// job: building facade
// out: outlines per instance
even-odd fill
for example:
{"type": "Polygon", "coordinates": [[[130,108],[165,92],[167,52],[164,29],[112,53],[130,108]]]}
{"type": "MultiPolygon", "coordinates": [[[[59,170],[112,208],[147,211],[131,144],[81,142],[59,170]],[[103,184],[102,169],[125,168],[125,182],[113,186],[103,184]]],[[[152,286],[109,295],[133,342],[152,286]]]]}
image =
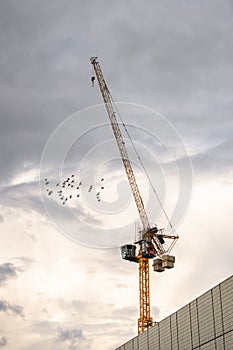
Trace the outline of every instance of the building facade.
{"type": "Polygon", "coordinates": [[[208,291],[179,310],[161,321],[151,328],[117,348],[116,350],[233,350],[233,275],[220,284],[208,291]]]}

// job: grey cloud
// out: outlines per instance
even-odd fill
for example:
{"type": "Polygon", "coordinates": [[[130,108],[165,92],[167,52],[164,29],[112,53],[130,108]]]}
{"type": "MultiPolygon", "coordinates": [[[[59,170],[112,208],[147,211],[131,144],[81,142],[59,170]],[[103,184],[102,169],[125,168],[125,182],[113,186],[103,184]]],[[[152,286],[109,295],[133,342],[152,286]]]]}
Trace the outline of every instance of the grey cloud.
{"type": "Polygon", "coordinates": [[[64,329],[59,327],[57,330],[57,335],[56,340],[59,342],[64,342],[68,340],[75,340],[79,339],[83,337],[83,333],[81,329],[73,329],[75,328],[69,329],[64,329]]]}
{"type": "MultiPolygon", "coordinates": [[[[139,82],[141,77],[143,86],[148,91],[148,84],[155,92],[155,96],[161,96],[161,92],[167,96],[191,91],[205,86],[205,82],[209,84],[211,80],[207,73],[212,72],[212,80],[217,76],[224,82],[223,78],[218,72],[213,70],[223,60],[229,64],[233,46],[228,44],[232,34],[227,30],[232,26],[230,20],[232,9],[228,1],[224,1],[221,5],[215,2],[210,15],[208,1],[203,7],[196,3],[173,3],[165,1],[163,3],[148,7],[135,6],[134,13],[137,18],[140,16],[140,23],[144,24],[144,31],[138,25],[137,21],[133,22],[127,22],[128,18],[123,16],[123,20],[119,32],[121,52],[126,52],[120,60],[127,58],[127,63],[130,59],[130,52],[134,59],[127,66],[130,73],[135,72],[135,65],[141,62],[144,69],[137,71],[137,75],[131,77],[139,82]],[[223,56],[222,51],[224,45],[230,55],[223,56]],[[145,69],[148,64],[153,67],[152,71],[145,69]],[[173,53],[172,58],[169,54],[169,51],[173,53]],[[223,46],[218,46],[221,41],[223,46]],[[176,12],[176,18],[173,17],[176,12]]],[[[220,72],[226,74],[230,65],[220,72]]],[[[215,87],[210,87],[213,92],[215,87]]]]}
{"type": "MultiPolygon", "coordinates": [[[[137,319],[137,306],[130,305],[129,307],[117,308],[115,304],[109,303],[104,303],[92,301],[88,302],[85,302],[81,300],[77,300],[67,301],[67,299],[59,299],[58,301],[60,309],[64,309],[68,314],[72,314],[75,320],[79,320],[80,325],[87,325],[90,333],[97,334],[103,338],[106,334],[110,334],[118,339],[121,337],[129,337],[135,335],[135,328],[132,324],[132,319],[137,319]],[[125,322],[125,327],[121,328],[121,322],[123,318],[125,322]]],[[[64,337],[66,340],[66,332],[64,337]]],[[[116,288],[114,284],[114,288],[116,288]]]]}
{"type": "Polygon", "coordinates": [[[32,260],[28,258],[24,257],[18,257],[20,258],[15,258],[10,261],[12,262],[7,262],[0,264],[0,286],[4,286],[8,280],[10,280],[18,277],[20,273],[24,272],[32,262],[32,260]]]}
{"type": "Polygon", "coordinates": [[[230,139],[226,139],[218,142],[217,146],[216,144],[207,147],[206,145],[201,148],[193,149],[194,154],[190,154],[185,157],[178,158],[173,161],[164,162],[164,167],[171,172],[174,164],[181,169],[185,169],[185,164],[187,164],[189,158],[192,165],[194,180],[206,177],[211,178],[216,178],[220,181],[224,180],[226,184],[232,182],[233,161],[233,155],[231,151],[233,147],[233,141],[230,139]]]}
{"type": "Polygon", "coordinates": [[[33,322],[30,324],[30,332],[32,333],[39,334],[44,336],[48,334],[52,334],[56,331],[57,325],[57,323],[52,321],[44,320],[42,321],[38,320],[33,322]]]}
{"type": "MultiPolygon", "coordinates": [[[[1,204],[8,207],[15,208],[23,208],[28,211],[34,211],[42,215],[47,217],[46,212],[40,197],[39,186],[39,182],[31,182],[29,183],[21,183],[17,185],[12,186],[8,186],[2,187],[1,192],[1,204]]],[[[68,221],[68,215],[70,212],[70,208],[61,207],[61,204],[54,201],[55,196],[50,198],[48,203],[46,197],[45,199],[48,204],[50,214],[55,220],[62,215],[63,219],[68,221]]],[[[90,215],[89,213],[85,211],[81,204],[78,209],[78,214],[84,222],[87,221],[92,224],[96,224],[100,223],[99,219],[95,216],[90,215]]],[[[42,191],[44,190],[44,196],[48,195],[43,188],[42,187],[42,191]]],[[[31,235],[31,239],[32,237],[35,241],[35,237],[31,235]]]]}
{"type": "Polygon", "coordinates": [[[232,171],[233,157],[232,151],[233,147],[233,140],[227,140],[229,141],[222,142],[217,145],[213,147],[212,147],[201,154],[197,155],[196,160],[197,164],[202,165],[202,167],[206,167],[208,169],[214,168],[215,171],[227,174],[231,169],[232,171]]]}
{"type": "Polygon", "coordinates": [[[36,180],[35,182],[28,182],[30,183],[23,182],[17,185],[13,185],[3,186],[0,191],[1,195],[1,204],[7,207],[16,208],[23,208],[27,210],[33,210],[41,214],[44,214],[44,209],[40,197],[39,188],[39,184],[36,180]]]}
{"type": "MultiPolygon", "coordinates": [[[[96,319],[101,310],[101,318],[108,320],[108,326],[111,327],[119,321],[123,319],[127,322],[130,322],[135,317],[137,317],[137,307],[133,306],[129,306],[120,308],[111,303],[98,303],[90,301],[91,302],[84,302],[80,300],[73,300],[69,302],[63,300],[59,300],[59,305],[63,308],[70,310],[78,316],[79,320],[85,320],[86,315],[93,314],[96,319]]],[[[116,288],[115,283],[113,288],[116,288]]],[[[125,288],[122,286],[119,288],[125,288]]],[[[93,322],[95,321],[93,318],[93,322]]]]}
{"type": "Polygon", "coordinates": [[[154,315],[155,319],[159,319],[160,315],[160,310],[158,306],[153,306],[152,309],[152,315],[154,315]]]}
{"type": "MultiPolygon", "coordinates": [[[[86,342],[85,338],[81,329],[69,328],[63,328],[59,327],[58,329],[57,327],[57,335],[55,340],[58,345],[66,342],[70,350],[77,350],[79,347],[79,343],[80,341],[84,341],[86,342]]],[[[88,348],[88,344],[86,344],[85,348],[88,348]]]]}
{"type": "Polygon", "coordinates": [[[207,1],[201,6],[195,3],[172,3],[166,1],[162,3],[149,3],[145,7],[134,3],[112,2],[108,7],[103,0],[97,5],[93,2],[80,6],[79,2],[66,5],[61,1],[53,1],[49,4],[29,3],[22,1],[20,6],[13,6],[6,1],[1,8],[1,32],[3,54],[0,59],[2,124],[1,133],[1,149],[5,149],[0,158],[3,182],[7,180],[26,167],[37,167],[43,147],[48,137],[60,121],[82,107],[102,102],[98,89],[90,89],[89,75],[91,70],[88,57],[95,52],[99,54],[109,84],[118,100],[132,100],[152,106],[156,105],[176,123],[180,130],[198,138],[199,134],[194,135],[194,130],[203,128],[203,121],[219,125],[231,108],[230,103],[232,87],[232,23],[231,19],[232,7],[228,1],[224,1],[220,4],[207,1]],[[109,19],[105,24],[100,20],[102,5],[109,19]],[[133,10],[133,18],[128,17],[133,10]],[[106,53],[106,43],[109,49],[106,53]]]}
{"type": "Polygon", "coordinates": [[[4,335],[1,339],[0,337],[0,348],[2,348],[7,345],[7,339],[4,335]]]}
{"type": "MultiPolygon", "coordinates": [[[[59,22],[63,21],[63,15],[68,16],[72,13],[76,13],[73,24],[78,23],[76,15],[81,15],[81,11],[63,12],[64,5],[55,3],[50,6],[38,6],[36,12],[34,7],[25,3],[26,12],[20,7],[13,8],[9,5],[5,4],[1,9],[2,18],[1,23],[1,32],[5,42],[4,57],[0,63],[0,71],[2,84],[0,88],[1,92],[2,119],[1,138],[2,149],[7,149],[7,152],[2,152],[0,160],[2,167],[2,174],[5,180],[12,177],[26,166],[32,167],[38,164],[43,147],[49,135],[59,122],[79,108],[88,105],[78,97],[83,95],[76,93],[77,78],[83,80],[83,74],[78,66],[79,56],[72,48],[72,43],[67,46],[67,41],[63,38],[54,29],[59,27],[59,22]],[[64,68],[69,66],[70,57],[74,63],[72,75],[64,68]],[[72,82],[73,72],[77,72],[76,80],[72,82]],[[58,59],[56,51],[63,52],[58,59]],[[55,60],[59,66],[54,66],[55,60]],[[40,25],[43,18],[44,25],[40,25]],[[7,15],[9,22],[5,21],[7,15]],[[81,102],[76,104],[75,100],[81,102]],[[17,45],[20,40],[21,44],[17,45]]],[[[87,84],[89,88],[89,79],[87,84]]]]}
{"type": "MultiPolygon", "coordinates": [[[[219,144],[200,151],[195,154],[190,156],[192,163],[195,177],[206,176],[209,178],[217,177],[219,180],[224,178],[226,181],[232,181],[233,161],[233,156],[231,151],[233,147],[233,140],[226,140],[228,141],[219,142],[219,144]]],[[[184,159],[181,158],[176,161],[178,164],[182,163],[184,159]]]]}
{"type": "Polygon", "coordinates": [[[130,321],[134,318],[138,316],[136,316],[137,312],[137,309],[133,306],[130,306],[126,307],[114,309],[112,313],[111,314],[113,319],[120,320],[124,319],[126,321],[130,321]]]}
{"type": "MultiPolygon", "coordinates": [[[[58,328],[58,322],[49,321],[43,320],[45,321],[38,321],[30,323],[30,332],[39,336],[45,339],[47,336],[49,341],[51,345],[51,349],[67,349],[71,350],[82,349],[88,349],[89,347],[88,341],[85,337],[83,333],[82,329],[72,327],[63,324],[58,328]]],[[[39,342],[38,344],[38,350],[40,347],[39,342]]]]}
{"type": "Polygon", "coordinates": [[[9,263],[4,263],[0,265],[0,285],[6,284],[5,283],[6,281],[13,278],[17,277],[17,268],[13,265],[15,264],[9,263]]]}
{"type": "Polygon", "coordinates": [[[12,314],[21,315],[19,316],[24,317],[23,311],[23,307],[19,305],[15,304],[12,304],[5,300],[0,300],[0,311],[8,313],[9,312],[14,313],[12,314]]]}

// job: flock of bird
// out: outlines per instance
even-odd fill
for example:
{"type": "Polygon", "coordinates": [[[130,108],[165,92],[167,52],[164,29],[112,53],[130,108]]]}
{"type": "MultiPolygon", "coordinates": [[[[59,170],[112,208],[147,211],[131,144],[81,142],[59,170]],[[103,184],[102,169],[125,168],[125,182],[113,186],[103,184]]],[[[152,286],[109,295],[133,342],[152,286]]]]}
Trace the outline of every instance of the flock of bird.
{"type": "MultiPolygon", "coordinates": [[[[51,184],[47,177],[44,179],[46,188],[47,195],[49,196],[56,195],[61,200],[63,205],[64,205],[70,200],[74,198],[79,198],[81,194],[80,193],[80,188],[83,184],[82,181],[77,182],[73,173],[70,177],[69,177],[64,181],[60,183],[57,183],[53,189],[51,189],[51,184]]],[[[99,203],[101,200],[101,190],[105,190],[103,184],[104,178],[101,178],[101,182],[100,191],[96,193],[96,198],[99,203]]],[[[92,192],[93,188],[93,185],[89,185],[88,193],[92,192]]]]}

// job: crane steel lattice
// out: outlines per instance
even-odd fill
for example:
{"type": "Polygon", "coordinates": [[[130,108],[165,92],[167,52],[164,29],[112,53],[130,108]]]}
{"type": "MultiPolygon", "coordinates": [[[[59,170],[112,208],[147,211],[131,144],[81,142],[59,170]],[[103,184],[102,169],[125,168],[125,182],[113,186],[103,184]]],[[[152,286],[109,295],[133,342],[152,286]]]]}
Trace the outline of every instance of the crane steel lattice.
{"type": "MultiPolygon", "coordinates": [[[[140,238],[136,243],[139,245],[139,250],[137,255],[135,255],[136,245],[126,245],[121,247],[122,253],[122,257],[127,260],[133,261],[139,263],[139,280],[140,302],[140,317],[138,320],[138,335],[146,329],[153,325],[153,319],[150,314],[150,294],[149,271],[149,259],[154,258],[157,254],[158,258],[154,260],[154,270],[159,272],[164,271],[164,268],[169,268],[173,267],[175,259],[171,255],[166,255],[171,249],[175,241],[178,237],[176,234],[172,235],[164,234],[163,230],[160,230],[156,227],[151,227],[148,218],[137,184],[135,177],[127,152],[120,128],[117,120],[113,102],[111,95],[104,78],[99,62],[97,61],[97,57],[91,57],[90,60],[95,72],[104,101],[105,105],[118,146],[132,192],[143,227],[140,238]],[[172,243],[168,248],[165,243],[165,239],[172,239],[172,243]]],[[[94,77],[92,77],[92,85],[94,81],[94,77]]]]}

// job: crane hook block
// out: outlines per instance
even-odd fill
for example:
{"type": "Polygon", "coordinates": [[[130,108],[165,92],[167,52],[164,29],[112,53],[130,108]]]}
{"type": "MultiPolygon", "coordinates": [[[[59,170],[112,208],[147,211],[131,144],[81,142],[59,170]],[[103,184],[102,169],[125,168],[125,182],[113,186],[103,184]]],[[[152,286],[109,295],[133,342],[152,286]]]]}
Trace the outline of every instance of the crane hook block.
{"type": "Polygon", "coordinates": [[[95,76],[93,76],[91,77],[92,87],[94,87],[95,76]]]}

